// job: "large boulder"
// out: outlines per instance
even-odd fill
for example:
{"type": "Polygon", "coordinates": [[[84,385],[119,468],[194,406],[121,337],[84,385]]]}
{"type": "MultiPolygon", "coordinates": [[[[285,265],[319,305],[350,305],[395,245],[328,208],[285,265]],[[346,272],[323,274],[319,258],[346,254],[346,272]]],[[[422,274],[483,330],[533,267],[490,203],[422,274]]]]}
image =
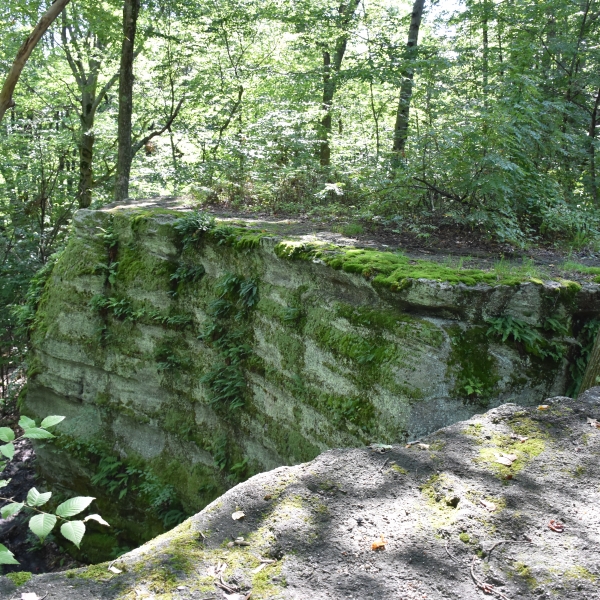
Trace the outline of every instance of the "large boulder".
{"type": "Polygon", "coordinates": [[[600,578],[600,388],[593,388],[576,401],[562,397],[547,400],[539,407],[523,408],[510,403],[444,429],[409,445],[329,450],[310,462],[261,474],[233,488],[183,524],[113,562],[64,573],[38,576],[17,590],[7,578],[0,578],[0,597],[9,599],[27,591],[52,600],[181,599],[253,599],[409,600],[478,599],[489,596],[504,599],[598,599],[600,578]]]}

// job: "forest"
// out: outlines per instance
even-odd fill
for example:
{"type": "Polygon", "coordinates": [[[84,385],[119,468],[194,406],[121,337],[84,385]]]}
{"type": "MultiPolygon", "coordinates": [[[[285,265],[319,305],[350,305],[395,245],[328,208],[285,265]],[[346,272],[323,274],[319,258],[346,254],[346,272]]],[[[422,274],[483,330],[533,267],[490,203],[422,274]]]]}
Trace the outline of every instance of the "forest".
{"type": "MultiPolygon", "coordinates": [[[[283,1],[217,0],[203,2],[116,0],[88,3],[68,2],[37,45],[24,68],[0,127],[0,228],[2,393],[6,395],[7,371],[23,347],[17,315],[32,276],[64,242],[73,212],[79,207],[98,206],[127,197],[188,196],[202,204],[220,204],[247,211],[310,215],[325,220],[343,217],[361,223],[381,223],[396,231],[410,231],[424,239],[443,228],[456,228],[518,247],[552,243],[575,249],[597,245],[599,180],[596,156],[600,98],[600,7],[595,0],[538,2],[531,0],[446,2],[370,0],[287,0],[283,1]],[[130,73],[123,72],[128,26],[135,37],[129,47],[130,73]],[[128,78],[131,93],[119,96],[119,86],[128,78]],[[120,105],[129,104],[130,115],[120,122],[120,105]],[[119,165],[120,155],[131,157],[126,172],[119,165]]],[[[52,3],[24,0],[6,3],[0,18],[2,73],[8,73],[19,48],[52,3]]]]}

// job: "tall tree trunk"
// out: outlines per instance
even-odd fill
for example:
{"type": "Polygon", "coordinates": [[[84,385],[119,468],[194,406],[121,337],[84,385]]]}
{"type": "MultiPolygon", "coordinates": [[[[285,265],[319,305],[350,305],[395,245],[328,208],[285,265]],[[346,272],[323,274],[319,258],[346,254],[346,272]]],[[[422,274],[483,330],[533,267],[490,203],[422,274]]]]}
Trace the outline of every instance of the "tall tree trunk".
{"type": "Polygon", "coordinates": [[[60,14],[70,0],[55,0],[48,10],[39,21],[37,25],[18,51],[15,60],[0,92],[0,123],[2,120],[6,111],[14,106],[13,95],[14,90],[18,82],[23,69],[32,52],[41,38],[49,27],[60,14]]]}
{"type": "Polygon", "coordinates": [[[488,0],[483,0],[482,30],[483,52],[482,78],[484,99],[487,98],[489,79],[489,13],[488,0]]]}
{"type": "Polygon", "coordinates": [[[131,166],[134,153],[132,145],[133,82],[134,84],[133,70],[135,37],[137,28],[137,23],[140,7],[140,0],[125,0],[123,15],[123,39],[120,70],[119,85],[118,143],[118,151],[114,197],[115,201],[122,201],[128,197],[131,166]]]}
{"type": "MultiPolygon", "coordinates": [[[[337,81],[347,46],[348,35],[345,30],[336,40],[333,58],[328,50],[323,50],[323,85],[322,108],[324,114],[321,120],[318,135],[320,142],[319,155],[321,166],[329,166],[331,162],[331,156],[330,139],[332,131],[332,104],[337,88],[337,81]]],[[[344,30],[348,27],[360,3],[360,0],[351,0],[347,5],[343,3],[337,8],[341,18],[340,24],[344,30]]]]}
{"type": "Polygon", "coordinates": [[[405,55],[405,60],[407,65],[404,71],[400,92],[399,102],[394,130],[392,166],[397,167],[400,163],[401,158],[404,154],[408,133],[410,110],[413,89],[414,67],[413,62],[416,56],[418,42],[418,38],[424,7],[424,0],[415,0],[413,6],[405,55]]]}
{"type": "Polygon", "coordinates": [[[598,206],[598,191],[596,167],[596,157],[595,146],[598,123],[598,113],[600,106],[600,87],[597,91],[590,122],[590,126],[588,131],[589,143],[590,165],[590,187],[592,196],[595,206],[598,206]]]}
{"type": "Polygon", "coordinates": [[[600,331],[596,338],[594,346],[590,355],[589,361],[585,372],[582,381],[579,391],[579,395],[592,387],[599,386],[600,384],[600,331]]]}

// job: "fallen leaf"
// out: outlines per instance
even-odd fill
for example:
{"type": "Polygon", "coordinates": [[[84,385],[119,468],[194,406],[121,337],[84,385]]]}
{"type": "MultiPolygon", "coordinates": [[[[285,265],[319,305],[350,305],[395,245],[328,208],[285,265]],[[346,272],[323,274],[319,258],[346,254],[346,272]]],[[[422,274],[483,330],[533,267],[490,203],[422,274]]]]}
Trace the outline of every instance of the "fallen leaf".
{"type": "Polygon", "coordinates": [[[508,466],[510,467],[514,461],[503,455],[497,457],[496,462],[503,465],[508,466]]]}
{"type": "Polygon", "coordinates": [[[21,596],[21,600],[41,600],[41,598],[34,592],[30,593],[22,593],[21,596]]]}
{"type": "Polygon", "coordinates": [[[242,511],[237,511],[232,514],[232,519],[237,521],[242,519],[246,516],[244,512],[242,511]]]}
{"type": "Polygon", "coordinates": [[[519,441],[522,443],[523,443],[529,439],[529,437],[517,435],[515,434],[511,434],[511,439],[514,439],[519,441]]]}
{"type": "Polygon", "coordinates": [[[418,448],[427,450],[428,449],[430,448],[430,444],[420,443],[417,446],[418,448]]]}
{"type": "Polygon", "coordinates": [[[115,574],[119,574],[122,573],[122,570],[119,569],[111,565],[111,566],[108,567],[108,571],[109,571],[115,574]]]}
{"type": "Polygon", "coordinates": [[[388,542],[384,539],[383,535],[380,535],[380,540],[373,542],[371,548],[373,551],[384,550],[387,543],[388,542]]]}
{"type": "Polygon", "coordinates": [[[241,594],[237,593],[231,594],[224,593],[224,598],[227,600],[248,600],[251,596],[251,592],[246,595],[241,594]]]}
{"type": "Polygon", "coordinates": [[[600,423],[598,420],[587,417],[587,423],[591,426],[600,429],[600,423]]]}
{"type": "Polygon", "coordinates": [[[562,522],[553,519],[549,522],[548,526],[551,530],[556,532],[561,533],[564,531],[564,525],[562,522]]]}
{"type": "Polygon", "coordinates": [[[480,504],[485,507],[488,511],[492,512],[496,510],[497,506],[492,502],[491,502],[481,499],[480,504]]]}
{"type": "Polygon", "coordinates": [[[537,408],[538,410],[543,411],[549,410],[550,406],[548,405],[539,405],[537,408]]]}

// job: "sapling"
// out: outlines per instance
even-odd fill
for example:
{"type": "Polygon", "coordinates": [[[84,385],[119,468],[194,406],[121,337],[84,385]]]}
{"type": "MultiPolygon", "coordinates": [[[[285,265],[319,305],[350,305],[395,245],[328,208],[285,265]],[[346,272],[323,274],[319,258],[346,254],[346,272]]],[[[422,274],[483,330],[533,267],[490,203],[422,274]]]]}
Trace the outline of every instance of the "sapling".
{"type": "MultiPolygon", "coordinates": [[[[74,497],[58,505],[53,513],[44,511],[40,509],[51,499],[52,492],[41,493],[34,487],[28,491],[26,499],[22,502],[18,502],[11,498],[0,496],[0,501],[9,502],[0,509],[1,519],[6,519],[17,514],[23,510],[27,510],[33,513],[29,520],[29,528],[43,542],[53,529],[57,522],[61,521],[60,532],[65,538],[79,547],[86,530],[85,522],[92,520],[104,526],[110,526],[100,515],[96,514],[87,515],[83,520],[70,520],[70,518],[80,514],[94,501],[95,497],[74,497]]],[[[19,421],[19,425],[23,430],[23,435],[17,438],[13,430],[7,427],[0,427],[0,441],[5,443],[0,446],[0,453],[5,459],[0,461],[0,467],[3,471],[7,464],[14,458],[16,442],[23,438],[34,439],[51,439],[55,437],[49,430],[64,420],[64,416],[47,416],[38,426],[35,421],[23,415],[19,421]]],[[[0,543],[0,564],[19,564],[10,550],[0,543]]],[[[11,480],[0,480],[0,489],[7,487],[11,480]]]]}

